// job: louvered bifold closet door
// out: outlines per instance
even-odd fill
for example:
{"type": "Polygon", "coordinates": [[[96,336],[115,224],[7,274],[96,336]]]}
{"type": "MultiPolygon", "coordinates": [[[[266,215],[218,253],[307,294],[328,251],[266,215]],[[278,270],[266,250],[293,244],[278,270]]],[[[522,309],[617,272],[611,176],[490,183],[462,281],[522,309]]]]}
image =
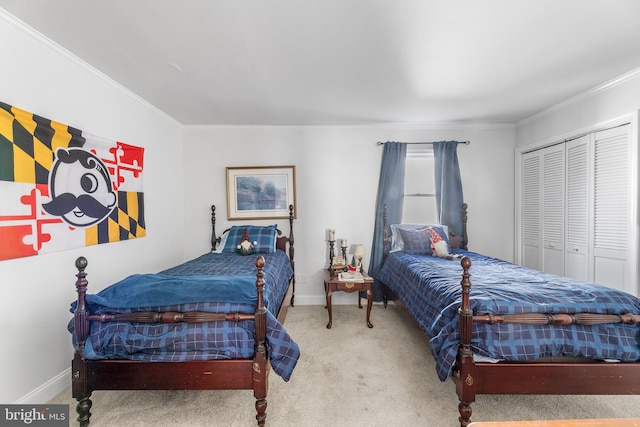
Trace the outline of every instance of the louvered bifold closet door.
{"type": "Polygon", "coordinates": [[[541,259],[540,255],[541,249],[540,241],[541,237],[541,157],[538,151],[534,152],[526,153],[522,155],[522,228],[522,264],[527,267],[532,269],[541,270],[541,259]]]}
{"type": "Polygon", "coordinates": [[[564,275],[564,256],[565,192],[565,148],[563,143],[542,150],[542,181],[543,185],[542,202],[543,211],[542,226],[542,234],[543,238],[542,245],[543,262],[542,269],[545,272],[558,275],[564,275]]]}
{"type": "Polygon", "coordinates": [[[589,276],[589,253],[590,229],[589,225],[590,217],[590,163],[590,152],[589,147],[590,135],[566,142],[566,214],[565,265],[565,275],[573,279],[585,281],[591,280],[589,276]]]}
{"type": "Polygon", "coordinates": [[[594,254],[594,281],[603,284],[626,291],[632,284],[628,283],[631,279],[628,271],[630,228],[629,220],[630,216],[630,198],[629,131],[630,125],[615,128],[596,133],[594,140],[594,243],[593,248],[594,254]]]}

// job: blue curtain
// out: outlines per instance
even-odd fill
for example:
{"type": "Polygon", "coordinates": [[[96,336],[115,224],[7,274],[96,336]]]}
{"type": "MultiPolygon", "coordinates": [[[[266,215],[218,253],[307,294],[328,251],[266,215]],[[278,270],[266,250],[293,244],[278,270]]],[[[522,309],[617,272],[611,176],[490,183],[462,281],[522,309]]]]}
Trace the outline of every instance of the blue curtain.
{"type": "Polygon", "coordinates": [[[438,211],[440,223],[448,226],[451,235],[462,236],[463,218],[462,206],[463,204],[463,198],[462,185],[457,154],[458,141],[442,141],[433,144],[434,154],[435,184],[436,204],[438,211]]]}
{"type": "MultiPolygon", "coordinates": [[[[384,208],[386,204],[388,224],[400,223],[402,219],[405,173],[405,162],[407,147],[406,143],[392,142],[385,142],[383,151],[376,204],[374,233],[369,265],[368,274],[375,279],[382,266],[384,254],[384,208]]],[[[372,288],[374,301],[383,301],[382,283],[375,281],[372,288]]],[[[386,235],[390,236],[390,231],[388,227],[386,235]]]]}

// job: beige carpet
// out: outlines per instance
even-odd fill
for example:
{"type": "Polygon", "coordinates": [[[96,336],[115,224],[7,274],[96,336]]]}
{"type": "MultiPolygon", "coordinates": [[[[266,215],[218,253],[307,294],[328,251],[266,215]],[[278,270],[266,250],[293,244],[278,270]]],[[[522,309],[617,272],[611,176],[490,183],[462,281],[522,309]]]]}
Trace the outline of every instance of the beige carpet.
{"type": "MultiPolygon", "coordinates": [[[[359,310],[355,303],[351,306],[333,306],[333,329],[326,329],[328,317],[323,306],[299,306],[290,308],[285,326],[302,349],[302,356],[290,381],[286,382],[271,372],[266,426],[452,426],[458,426],[457,399],[453,383],[449,381],[442,383],[437,378],[433,359],[428,348],[397,308],[392,305],[385,309],[380,305],[374,305],[371,317],[374,329],[365,326],[365,309],[359,310]]],[[[252,391],[138,391],[134,392],[96,391],[93,395],[91,426],[256,426],[252,391]]],[[[548,419],[640,417],[640,396],[479,396],[473,406],[472,421],[548,419]]],[[[71,419],[76,420],[75,403],[69,389],[48,403],[67,403],[71,405],[71,419]]]]}

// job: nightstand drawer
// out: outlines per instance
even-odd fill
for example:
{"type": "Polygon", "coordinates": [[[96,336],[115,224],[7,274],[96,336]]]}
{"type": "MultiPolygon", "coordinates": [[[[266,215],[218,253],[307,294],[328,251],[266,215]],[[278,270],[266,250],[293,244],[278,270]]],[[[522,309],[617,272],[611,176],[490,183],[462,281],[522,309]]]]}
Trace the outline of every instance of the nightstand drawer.
{"type": "Polygon", "coordinates": [[[342,282],[339,281],[335,282],[331,282],[328,284],[332,291],[343,291],[348,292],[361,291],[365,291],[370,288],[370,284],[362,282],[342,282]]]}

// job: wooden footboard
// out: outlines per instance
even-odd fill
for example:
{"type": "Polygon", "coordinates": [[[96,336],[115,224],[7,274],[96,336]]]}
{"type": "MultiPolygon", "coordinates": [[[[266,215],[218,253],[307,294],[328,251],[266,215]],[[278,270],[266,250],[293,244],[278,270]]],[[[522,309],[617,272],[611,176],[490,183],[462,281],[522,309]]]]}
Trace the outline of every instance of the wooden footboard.
{"type": "Polygon", "coordinates": [[[550,324],[580,324],[591,325],[607,323],[635,324],[640,320],[640,316],[631,314],[619,315],[604,315],[583,313],[571,314],[549,314],[527,313],[515,315],[484,315],[474,316],[470,307],[469,293],[471,288],[470,273],[471,261],[466,257],[461,260],[463,270],[461,283],[462,291],[462,298],[459,316],[460,346],[452,378],[456,385],[456,391],[459,398],[460,425],[464,427],[469,424],[472,413],[471,405],[477,394],[582,394],[603,395],[640,394],[640,363],[594,361],[590,362],[540,362],[528,363],[514,362],[480,363],[474,362],[471,346],[471,335],[474,322],[497,323],[550,324]]]}
{"type": "MultiPolygon", "coordinates": [[[[187,313],[172,312],[166,313],[140,313],[105,315],[92,315],[88,313],[85,300],[88,283],[86,277],[87,260],[82,256],[76,260],[77,274],[76,288],[78,296],[77,306],[74,316],[75,337],[77,343],[72,364],[72,394],[78,401],[77,409],[80,426],[88,426],[91,415],[90,411],[92,404],[90,397],[93,390],[200,390],[223,389],[252,389],[256,400],[257,421],[259,426],[264,426],[266,416],[269,363],[266,350],[266,309],[264,305],[264,280],[263,268],[266,262],[262,256],[258,256],[255,261],[256,269],[256,285],[258,296],[257,307],[254,314],[193,312],[187,313]],[[89,321],[111,321],[114,320],[160,323],[193,322],[207,322],[217,320],[227,320],[232,321],[255,320],[256,342],[254,358],[249,359],[196,361],[186,362],[153,362],[122,360],[88,360],[83,357],[84,348],[89,332],[89,321]]],[[[283,322],[288,304],[284,300],[278,318],[283,322]]],[[[287,295],[291,296],[292,288],[291,283],[287,295]]]]}

